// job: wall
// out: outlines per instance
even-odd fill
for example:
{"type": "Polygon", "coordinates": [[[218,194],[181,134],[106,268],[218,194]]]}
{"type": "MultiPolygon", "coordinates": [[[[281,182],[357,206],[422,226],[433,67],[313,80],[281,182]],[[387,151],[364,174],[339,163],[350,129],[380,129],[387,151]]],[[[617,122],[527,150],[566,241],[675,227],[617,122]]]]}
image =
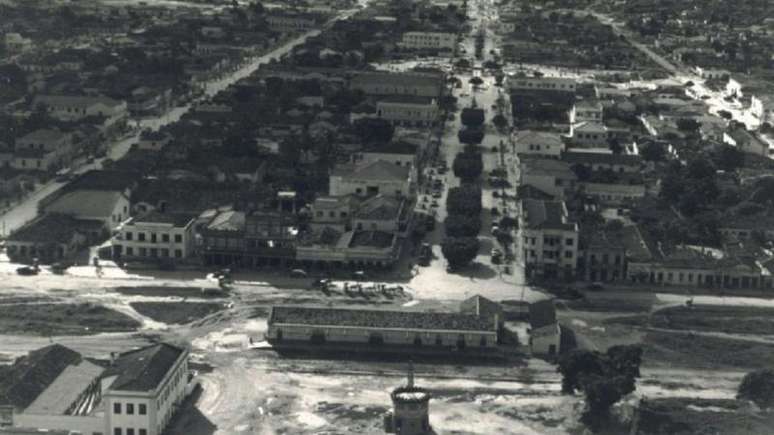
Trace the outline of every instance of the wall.
{"type": "Polygon", "coordinates": [[[106,430],[105,419],[98,416],[80,416],[58,415],[46,415],[22,414],[13,415],[13,423],[15,427],[33,428],[55,430],[67,430],[80,432],[84,435],[91,435],[95,433],[104,434],[106,430]]]}
{"type": "Polygon", "coordinates": [[[353,178],[345,178],[341,176],[331,176],[330,179],[329,195],[334,196],[352,195],[365,196],[369,195],[368,191],[368,187],[374,187],[378,188],[378,193],[391,196],[396,195],[399,191],[401,195],[408,196],[410,192],[409,180],[370,180],[366,181],[353,178]]]}
{"type": "Polygon", "coordinates": [[[161,258],[186,258],[192,255],[195,247],[193,241],[193,222],[184,228],[178,227],[173,227],[171,224],[147,223],[138,222],[133,225],[128,225],[124,226],[121,232],[121,238],[116,242],[123,247],[122,255],[130,257],[134,256],[139,257],[153,257],[151,254],[151,249],[157,249],[157,257],[161,258]],[[140,242],[139,237],[140,233],[144,234],[145,240],[140,242]],[[151,234],[156,234],[156,243],[152,242],[151,234]],[[181,237],[181,242],[175,242],[176,235],[181,237]],[[167,242],[162,241],[165,234],[169,237],[167,242]],[[140,248],[145,248],[145,255],[141,255],[140,248]],[[132,233],[132,240],[128,240],[128,233],[132,233]],[[132,248],[132,254],[128,253],[127,248],[132,248]],[[166,249],[168,255],[164,255],[162,249],[166,249]],[[180,251],[181,256],[177,257],[177,251],[180,251]]]}
{"type": "Polygon", "coordinates": [[[560,350],[560,340],[561,338],[559,324],[554,324],[532,330],[530,336],[531,350],[533,354],[546,355],[551,355],[551,346],[554,346],[556,355],[560,350]]]}

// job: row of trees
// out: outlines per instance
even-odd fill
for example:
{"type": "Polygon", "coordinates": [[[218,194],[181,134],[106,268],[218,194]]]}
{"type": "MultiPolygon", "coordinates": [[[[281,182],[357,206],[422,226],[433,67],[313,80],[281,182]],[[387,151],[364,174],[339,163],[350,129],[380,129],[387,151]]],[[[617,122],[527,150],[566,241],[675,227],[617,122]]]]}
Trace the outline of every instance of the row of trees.
{"type": "Polygon", "coordinates": [[[446,236],[442,244],[442,252],[451,269],[460,269],[474,260],[480,248],[477,236],[481,228],[480,214],[482,209],[482,193],[480,188],[471,184],[464,184],[459,187],[451,188],[448,193],[446,205],[448,214],[445,223],[446,236]]]}

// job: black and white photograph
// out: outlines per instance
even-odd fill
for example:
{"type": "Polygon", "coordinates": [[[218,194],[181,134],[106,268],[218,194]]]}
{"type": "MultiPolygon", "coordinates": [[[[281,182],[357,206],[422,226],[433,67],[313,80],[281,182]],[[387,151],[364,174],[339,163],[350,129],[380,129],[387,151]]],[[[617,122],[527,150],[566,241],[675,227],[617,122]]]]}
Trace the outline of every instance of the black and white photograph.
{"type": "Polygon", "coordinates": [[[0,435],[774,435],[774,0],[0,0],[0,435]]]}

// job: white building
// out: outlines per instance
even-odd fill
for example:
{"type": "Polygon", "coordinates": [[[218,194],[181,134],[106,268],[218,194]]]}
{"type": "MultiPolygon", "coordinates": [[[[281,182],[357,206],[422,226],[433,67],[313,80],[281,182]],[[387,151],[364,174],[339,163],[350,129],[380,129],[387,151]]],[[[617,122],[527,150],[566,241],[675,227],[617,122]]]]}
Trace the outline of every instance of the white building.
{"type": "Polygon", "coordinates": [[[400,95],[385,98],[378,101],[376,105],[376,116],[397,125],[424,126],[434,125],[438,120],[440,112],[438,105],[434,98],[400,95]]]}
{"type": "Polygon", "coordinates": [[[350,88],[354,90],[358,89],[370,96],[379,96],[402,95],[438,98],[444,95],[445,85],[445,77],[443,73],[397,72],[374,71],[357,73],[350,81],[350,88]]]}
{"type": "Polygon", "coordinates": [[[571,132],[572,142],[581,146],[592,147],[608,145],[609,132],[607,127],[600,122],[583,122],[573,126],[571,132]]]}
{"type": "Polygon", "coordinates": [[[552,159],[541,159],[535,158],[522,160],[520,167],[520,185],[529,185],[555,198],[562,198],[568,193],[574,191],[577,180],[577,177],[568,163],[552,159]]]}
{"type": "Polygon", "coordinates": [[[126,101],[119,101],[106,97],[76,96],[42,95],[35,97],[33,103],[33,107],[43,105],[53,118],[65,121],[75,121],[90,117],[104,117],[108,119],[105,125],[112,125],[128,117],[128,107],[126,101]]]}
{"type": "Polygon", "coordinates": [[[770,123],[774,123],[774,95],[764,95],[760,96],[752,95],[750,101],[750,105],[749,112],[754,116],[762,123],[766,122],[770,123]]]}
{"type": "Polygon", "coordinates": [[[133,218],[122,224],[113,240],[113,249],[114,255],[124,258],[151,259],[172,259],[179,260],[187,258],[193,255],[195,249],[194,230],[194,224],[196,217],[192,215],[167,213],[153,211],[142,216],[133,218]]]}
{"type": "Polygon", "coordinates": [[[352,164],[340,165],[335,168],[330,176],[329,189],[329,196],[343,196],[347,195],[364,196],[374,196],[380,194],[390,196],[413,196],[413,185],[414,181],[411,168],[384,161],[377,161],[372,163],[360,164],[352,164]]]}
{"type": "Polygon", "coordinates": [[[529,305],[530,335],[529,343],[532,354],[551,356],[557,355],[560,351],[561,331],[556,318],[555,308],[552,300],[548,299],[535,302],[529,305]]]}
{"type": "Polygon", "coordinates": [[[511,91],[518,90],[539,90],[563,92],[574,93],[577,87],[577,81],[570,79],[551,77],[521,77],[513,75],[507,77],[506,84],[511,91]]]}
{"type": "Polygon", "coordinates": [[[544,132],[539,132],[526,130],[518,133],[514,140],[516,151],[519,156],[537,156],[547,158],[559,159],[564,148],[564,144],[559,135],[554,133],[544,132]]]}
{"type": "Polygon", "coordinates": [[[405,32],[402,36],[401,44],[404,48],[415,49],[428,49],[446,51],[455,51],[457,37],[455,33],[439,32],[422,32],[414,31],[412,32],[405,32]]]}
{"type": "Polygon", "coordinates": [[[590,101],[584,100],[575,104],[572,109],[570,115],[570,123],[573,124],[589,121],[594,122],[602,122],[604,117],[604,109],[602,105],[599,101],[590,101]]]}
{"type": "Polygon", "coordinates": [[[3,387],[23,394],[12,394],[10,427],[38,429],[42,431],[71,431],[82,434],[137,435],[161,435],[183,400],[188,389],[188,349],[165,343],[159,343],[111,357],[110,363],[105,367],[95,364],[74,351],[57,344],[33,351],[12,365],[6,385],[0,386],[0,396],[4,396],[3,387]],[[28,378],[32,372],[39,374],[34,380],[28,378]]]}
{"type": "Polygon", "coordinates": [[[521,203],[520,224],[524,259],[529,275],[534,275],[550,278],[560,277],[566,279],[574,278],[577,263],[578,241],[578,224],[569,221],[567,210],[564,201],[547,201],[531,199],[523,199],[521,203]]]}

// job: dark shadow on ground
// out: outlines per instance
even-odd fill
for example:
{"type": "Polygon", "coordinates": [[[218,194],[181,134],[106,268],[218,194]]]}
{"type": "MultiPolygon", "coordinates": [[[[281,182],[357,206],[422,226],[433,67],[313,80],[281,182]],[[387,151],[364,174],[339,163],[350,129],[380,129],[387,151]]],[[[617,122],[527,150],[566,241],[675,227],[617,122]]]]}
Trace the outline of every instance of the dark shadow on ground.
{"type": "Polygon", "coordinates": [[[498,272],[487,265],[478,262],[474,262],[468,266],[463,269],[449,272],[448,273],[465,277],[473,279],[480,279],[484,280],[493,278],[498,275],[498,272]]]}
{"type": "Polygon", "coordinates": [[[183,402],[167,428],[163,433],[166,435],[211,435],[215,433],[218,427],[213,423],[195,406],[203,392],[202,387],[197,387],[191,395],[187,398],[183,402]]]}

